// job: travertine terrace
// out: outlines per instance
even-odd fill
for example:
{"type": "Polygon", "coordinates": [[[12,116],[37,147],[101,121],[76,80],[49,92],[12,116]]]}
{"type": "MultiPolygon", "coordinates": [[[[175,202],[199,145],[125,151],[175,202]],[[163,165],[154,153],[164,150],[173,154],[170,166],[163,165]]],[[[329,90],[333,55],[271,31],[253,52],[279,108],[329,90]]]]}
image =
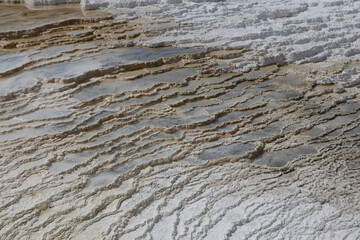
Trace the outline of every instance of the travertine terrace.
{"type": "MultiPolygon", "coordinates": [[[[45,24],[29,20],[25,28],[13,21],[13,27],[0,32],[0,239],[204,239],[360,239],[360,117],[360,101],[357,75],[360,65],[354,51],[346,58],[337,58],[340,45],[334,47],[335,57],[318,61],[305,56],[301,62],[276,56],[286,56],[287,52],[271,55],[249,46],[206,45],[205,40],[191,46],[168,39],[182,29],[176,19],[162,18],[134,18],[120,19],[108,14],[90,13],[85,17],[76,9],[55,10],[65,14],[45,24]]],[[[0,5],[9,9],[9,15],[0,15],[0,19],[10,19],[12,5],[0,5]]]]}

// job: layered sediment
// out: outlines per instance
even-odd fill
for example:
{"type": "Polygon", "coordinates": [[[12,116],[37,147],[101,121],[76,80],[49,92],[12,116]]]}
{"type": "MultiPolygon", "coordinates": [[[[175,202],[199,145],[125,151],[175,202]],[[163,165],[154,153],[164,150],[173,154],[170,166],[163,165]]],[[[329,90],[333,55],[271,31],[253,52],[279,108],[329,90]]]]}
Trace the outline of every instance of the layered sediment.
{"type": "Polygon", "coordinates": [[[240,71],[237,64],[250,62],[259,51],[251,48],[176,48],[169,45],[155,48],[146,48],[146,40],[177,28],[177,24],[165,19],[147,20],[116,20],[108,16],[95,17],[75,17],[29,28],[0,32],[0,239],[288,239],[360,239],[359,224],[360,172],[360,102],[358,85],[319,81],[315,79],[337,76],[348,69],[358,69],[360,65],[355,61],[342,62],[325,61],[315,64],[270,64],[240,71]]]}

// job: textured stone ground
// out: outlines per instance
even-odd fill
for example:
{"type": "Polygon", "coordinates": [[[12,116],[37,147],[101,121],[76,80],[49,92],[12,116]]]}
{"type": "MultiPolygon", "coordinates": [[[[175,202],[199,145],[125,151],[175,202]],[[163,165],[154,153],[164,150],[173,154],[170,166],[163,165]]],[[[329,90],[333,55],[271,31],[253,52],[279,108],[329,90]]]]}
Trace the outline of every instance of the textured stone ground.
{"type": "Polygon", "coordinates": [[[44,27],[35,25],[30,29],[0,32],[0,208],[0,239],[351,239],[359,239],[360,159],[360,91],[358,85],[330,84],[326,85],[307,79],[309,73],[323,77],[336,74],[341,70],[359,68],[358,62],[336,62],[326,61],[315,64],[270,65],[244,72],[234,69],[232,64],[250,61],[258,52],[252,49],[156,48],[143,48],[140,39],[148,39],[162,31],[173,29],[176,24],[166,20],[114,20],[109,17],[86,18],[78,17],[51,23],[44,27]]]}

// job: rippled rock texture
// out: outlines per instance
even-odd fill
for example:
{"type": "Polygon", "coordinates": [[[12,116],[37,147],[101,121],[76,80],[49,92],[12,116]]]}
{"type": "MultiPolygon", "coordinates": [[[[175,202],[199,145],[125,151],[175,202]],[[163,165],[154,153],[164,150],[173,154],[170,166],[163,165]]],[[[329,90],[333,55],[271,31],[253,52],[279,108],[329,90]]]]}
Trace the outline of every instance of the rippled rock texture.
{"type": "MultiPolygon", "coordinates": [[[[246,60],[253,50],[245,49],[214,50],[197,48],[143,48],[135,40],[177,26],[168,21],[114,20],[109,17],[73,18],[24,30],[1,32],[0,82],[0,239],[359,239],[360,208],[358,202],[360,198],[360,146],[359,89],[357,85],[345,86],[333,84],[322,85],[306,80],[307,74],[315,69],[334,75],[337,71],[336,64],[268,66],[245,72],[234,71],[229,64],[246,60]]],[[[356,64],[342,66],[356,68],[356,64]]]]}

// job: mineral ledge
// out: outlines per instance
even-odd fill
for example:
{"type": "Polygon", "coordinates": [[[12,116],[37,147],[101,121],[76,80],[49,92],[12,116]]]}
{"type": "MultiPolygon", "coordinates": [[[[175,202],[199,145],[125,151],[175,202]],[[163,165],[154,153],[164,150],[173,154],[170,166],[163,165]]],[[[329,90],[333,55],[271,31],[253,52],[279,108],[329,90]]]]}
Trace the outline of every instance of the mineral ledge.
{"type": "MultiPolygon", "coordinates": [[[[78,4],[32,11],[22,5],[0,1],[0,53],[0,239],[125,239],[185,239],[360,239],[360,98],[359,1],[276,1],[229,1],[97,0],[81,0],[82,11],[102,8],[102,12],[82,12],[78,4]]],[[[27,6],[64,3],[60,1],[25,0],[27,6]]]]}

